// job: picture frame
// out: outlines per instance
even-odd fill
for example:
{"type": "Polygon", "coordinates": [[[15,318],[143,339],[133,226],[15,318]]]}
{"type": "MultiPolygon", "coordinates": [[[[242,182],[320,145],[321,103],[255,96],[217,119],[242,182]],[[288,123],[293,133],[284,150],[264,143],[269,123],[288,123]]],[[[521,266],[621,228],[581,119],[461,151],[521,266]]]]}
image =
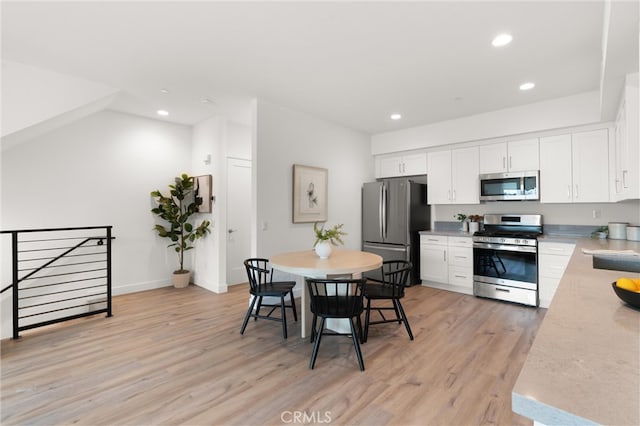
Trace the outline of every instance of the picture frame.
{"type": "Polygon", "coordinates": [[[212,191],[212,175],[202,175],[195,177],[194,188],[194,194],[196,206],[196,211],[200,213],[212,213],[212,202],[213,198],[212,191]]]}
{"type": "Polygon", "coordinates": [[[293,223],[324,222],[327,220],[328,205],[328,170],[323,168],[293,164],[293,176],[292,219],[293,223]]]}

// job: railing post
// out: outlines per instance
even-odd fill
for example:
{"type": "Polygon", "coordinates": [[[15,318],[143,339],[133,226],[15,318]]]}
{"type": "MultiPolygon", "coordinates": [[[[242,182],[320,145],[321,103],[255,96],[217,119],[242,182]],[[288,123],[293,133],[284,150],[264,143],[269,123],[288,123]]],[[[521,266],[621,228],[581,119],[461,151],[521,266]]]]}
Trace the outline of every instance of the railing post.
{"type": "Polygon", "coordinates": [[[15,232],[11,232],[12,246],[12,277],[13,287],[12,291],[13,307],[13,339],[19,339],[19,311],[18,313],[19,306],[18,283],[19,279],[18,274],[18,231],[13,231],[15,232]]]}
{"type": "Polygon", "coordinates": [[[107,317],[112,317],[112,279],[111,246],[111,233],[112,229],[110,225],[106,227],[107,251],[107,317]]]}

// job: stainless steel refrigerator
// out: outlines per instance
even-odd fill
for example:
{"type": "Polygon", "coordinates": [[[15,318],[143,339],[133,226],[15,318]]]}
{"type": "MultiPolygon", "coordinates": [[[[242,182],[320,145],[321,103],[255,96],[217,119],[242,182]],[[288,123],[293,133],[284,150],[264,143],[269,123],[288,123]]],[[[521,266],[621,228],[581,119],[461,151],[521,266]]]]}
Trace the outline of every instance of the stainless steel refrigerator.
{"type": "MultiPolygon", "coordinates": [[[[419,231],[430,229],[430,207],[427,203],[427,185],[407,178],[393,178],[364,184],[362,190],[362,250],[380,255],[385,260],[407,260],[412,262],[413,270],[407,285],[420,284],[419,231]]],[[[380,271],[370,271],[362,275],[373,280],[381,280],[380,271]]]]}

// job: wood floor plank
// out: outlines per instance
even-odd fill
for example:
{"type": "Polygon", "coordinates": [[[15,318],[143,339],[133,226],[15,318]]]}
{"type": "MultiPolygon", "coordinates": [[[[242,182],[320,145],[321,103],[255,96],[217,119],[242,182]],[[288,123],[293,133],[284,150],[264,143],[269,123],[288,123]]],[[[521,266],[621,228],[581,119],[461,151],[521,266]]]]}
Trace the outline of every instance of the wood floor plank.
{"type": "Polygon", "coordinates": [[[299,324],[288,318],[289,339],[282,339],[280,323],[262,320],[250,321],[244,336],[239,333],[248,298],[247,285],[233,286],[227,294],[216,295],[194,286],[183,289],[167,288],[114,297],[113,318],[91,317],[21,333],[22,339],[1,341],[1,424],[6,425],[43,424],[114,425],[246,425],[295,423],[293,416],[310,423],[381,425],[531,425],[531,421],[511,413],[511,390],[546,311],[418,286],[408,288],[403,303],[416,340],[410,341],[402,324],[390,323],[371,326],[367,343],[362,348],[366,370],[360,373],[351,339],[347,337],[324,337],[314,371],[308,368],[312,345],[300,337],[299,324]]]}

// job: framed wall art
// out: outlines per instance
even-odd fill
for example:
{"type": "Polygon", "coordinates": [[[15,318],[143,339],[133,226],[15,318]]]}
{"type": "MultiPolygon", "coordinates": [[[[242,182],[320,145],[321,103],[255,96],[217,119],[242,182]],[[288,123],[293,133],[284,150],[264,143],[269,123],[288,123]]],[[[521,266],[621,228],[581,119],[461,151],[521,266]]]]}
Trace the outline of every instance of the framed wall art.
{"type": "Polygon", "coordinates": [[[195,201],[196,205],[197,212],[202,213],[212,213],[212,202],[213,198],[212,193],[212,175],[202,175],[195,177],[194,188],[195,201]]]}
{"type": "Polygon", "coordinates": [[[327,220],[327,199],[328,177],[328,170],[323,168],[313,167],[294,164],[293,167],[293,223],[318,222],[323,222],[327,220]]]}

